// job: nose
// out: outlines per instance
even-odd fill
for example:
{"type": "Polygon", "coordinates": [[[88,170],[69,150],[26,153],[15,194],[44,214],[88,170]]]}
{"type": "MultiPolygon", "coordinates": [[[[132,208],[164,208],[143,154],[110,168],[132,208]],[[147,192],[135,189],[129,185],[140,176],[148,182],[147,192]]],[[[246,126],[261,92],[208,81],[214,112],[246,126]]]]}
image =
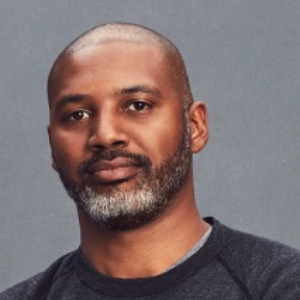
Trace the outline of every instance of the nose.
{"type": "Polygon", "coordinates": [[[116,116],[107,113],[101,115],[94,120],[90,129],[89,146],[94,150],[102,150],[110,148],[123,148],[127,146],[129,141],[128,136],[126,133],[120,117],[116,116]]]}

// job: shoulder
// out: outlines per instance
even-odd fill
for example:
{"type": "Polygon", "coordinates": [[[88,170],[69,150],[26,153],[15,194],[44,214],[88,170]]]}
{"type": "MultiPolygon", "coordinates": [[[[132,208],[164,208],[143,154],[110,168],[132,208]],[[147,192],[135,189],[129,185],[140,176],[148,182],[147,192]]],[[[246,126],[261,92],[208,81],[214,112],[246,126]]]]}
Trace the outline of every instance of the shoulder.
{"type": "Polygon", "coordinates": [[[300,254],[299,250],[290,247],[281,243],[231,229],[223,225],[219,225],[220,229],[220,233],[226,232],[227,236],[227,240],[225,245],[216,256],[216,258],[238,284],[250,295],[255,299],[300,299],[300,254]]]}
{"type": "Polygon", "coordinates": [[[47,293],[51,288],[54,283],[62,277],[67,275],[74,267],[74,260],[76,255],[76,251],[67,254],[57,260],[44,271],[24,281],[19,283],[12,287],[0,293],[0,300],[29,300],[37,299],[42,300],[47,293]]]}

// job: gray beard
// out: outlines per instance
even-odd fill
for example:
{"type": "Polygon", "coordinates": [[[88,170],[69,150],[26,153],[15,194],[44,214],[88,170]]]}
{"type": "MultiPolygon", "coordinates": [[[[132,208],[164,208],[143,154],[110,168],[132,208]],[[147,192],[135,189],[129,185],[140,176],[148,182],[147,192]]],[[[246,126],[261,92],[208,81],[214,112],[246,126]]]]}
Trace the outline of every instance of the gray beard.
{"type": "Polygon", "coordinates": [[[183,136],[175,152],[156,168],[142,168],[141,171],[135,179],[136,181],[135,186],[129,190],[122,189],[118,184],[110,186],[111,188],[101,193],[96,192],[88,183],[77,185],[71,182],[62,171],[58,171],[61,179],[68,193],[80,209],[83,209],[87,216],[103,228],[110,230],[129,230],[134,229],[146,224],[155,219],[165,211],[181,188],[186,180],[190,165],[191,160],[190,145],[190,137],[187,119],[185,115],[185,122],[186,124],[183,136]]]}

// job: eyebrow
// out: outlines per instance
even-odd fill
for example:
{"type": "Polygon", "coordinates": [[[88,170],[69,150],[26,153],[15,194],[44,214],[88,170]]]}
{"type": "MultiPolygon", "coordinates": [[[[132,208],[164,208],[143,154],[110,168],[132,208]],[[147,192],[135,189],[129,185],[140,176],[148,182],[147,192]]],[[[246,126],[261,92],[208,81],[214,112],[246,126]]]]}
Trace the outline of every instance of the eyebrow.
{"type": "Polygon", "coordinates": [[[161,97],[161,92],[156,88],[145,85],[132,85],[134,86],[129,86],[121,89],[117,89],[113,94],[116,96],[120,95],[124,95],[136,93],[142,93],[151,94],[157,97],[161,97]]]}
{"type": "Polygon", "coordinates": [[[68,95],[63,97],[58,100],[54,107],[55,111],[58,111],[63,107],[69,103],[77,103],[81,102],[87,98],[89,97],[86,95],[75,94],[73,95],[68,95]]]}
{"type": "MultiPolygon", "coordinates": [[[[146,86],[148,85],[132,85],[134,86],[130,86],[115,90],[113,93],[114,96],[123,95],[125,95],[137,93],[142,93],[151,94],[159,98],[161,98],[161,93],[157,88],[146,86]]],[[[55,105],[54,108],[55,111],[58,111],[63,107],[69,103],[79,103],[90,97],[87,95],[75,94],[73,95],[67,95],[59,99],[55,105]]]]}

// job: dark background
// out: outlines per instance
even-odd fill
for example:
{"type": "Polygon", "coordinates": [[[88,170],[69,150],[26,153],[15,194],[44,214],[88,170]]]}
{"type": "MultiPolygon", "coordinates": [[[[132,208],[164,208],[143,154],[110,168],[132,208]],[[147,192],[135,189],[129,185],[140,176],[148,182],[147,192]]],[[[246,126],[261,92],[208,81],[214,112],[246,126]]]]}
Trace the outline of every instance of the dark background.
{"type": "Polygon", "coordinates": [[[206,101],[210,115],[211,138],[205,150],[194,158],[197,201],[202,215],[212,215],[232,227],[281,241],[300,249],[299,187],[300,135],[299,127],[300,23],[300,1],[278,0],[245,1],[231,0],[150,0],[90,0],[86,1],[72,0],[0,0],[0,88],[1,94],[0,125],[0,180],[1,198],[0,221],[0,286],[1,290],[44,269],[58,257],[78,247],[79,237],[75,207],[64,191],[56,174],[52,169],[46,129],[48,121],[48,116],[45,84],[49,68],[60,51],[72,40],[84,31],[98,24],[113,21],[124,21],[138,23],[154,29],[169,37],[179,48],[185,58],[195,99],[206,101]]]}

